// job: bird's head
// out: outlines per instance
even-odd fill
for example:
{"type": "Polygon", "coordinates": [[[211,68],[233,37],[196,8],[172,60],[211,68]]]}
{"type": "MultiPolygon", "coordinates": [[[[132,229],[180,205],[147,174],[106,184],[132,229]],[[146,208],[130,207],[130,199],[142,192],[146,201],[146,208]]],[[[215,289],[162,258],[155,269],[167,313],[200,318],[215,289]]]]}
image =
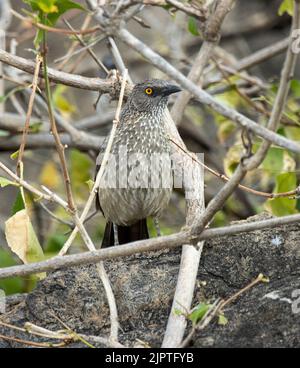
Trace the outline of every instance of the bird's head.
{"type": "Polygon", "coordinates": [[[156,79],[148,80],[143,82],[136,84],[133,89],[129,97],[130,104],[132,104],[138,111],[145,112],[150,112],[159,108],[163,109],[167,106],[168,98],[171,94],[181,91],[181,89],[176,85],[172,84],[168,81],[156,79]]]}

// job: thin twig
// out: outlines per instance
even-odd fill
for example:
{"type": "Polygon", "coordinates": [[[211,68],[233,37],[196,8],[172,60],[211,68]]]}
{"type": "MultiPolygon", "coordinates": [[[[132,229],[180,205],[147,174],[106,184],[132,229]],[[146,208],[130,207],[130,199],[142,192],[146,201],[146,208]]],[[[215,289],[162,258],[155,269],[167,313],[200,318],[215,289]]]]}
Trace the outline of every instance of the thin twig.
{"type": "Polygon", "coordinates": [[[49,211],[48,207],[41,202],[39,203],[42,209],[49,215],[54,219],[60,223],[61,223],[71,228],[75,225],[71,222],[65,220],[61,218],[56,215],[50,210],[49,211]]]}
{"type": "Polygon", "coordinates": [[[225,306],[232,302],[242,294],[259,283],[262,282],[266,282],[263,274],[259,274],[257,278],[254,279],[254,280],[227,299],[225,300],[220,304],[219,311],[222,312],[225,306]]]}
{"type": "MultiPolygon", "coordinates": [[[[78,42],[77,40],[73,40],[71,45],[67,52],[67,54],[62,58],[56,59],[55,58],[54,63],[61,61],[61,62],[58,67],[58,70],[62,70],[64,67],[66,65],[73,55],[72,55],[78,44],[78,42]]],[[[90,14],[88,14],[85,18],[81,28],[81,30],[86,29],[89,25],[91,21],[92,18],[90,14]]]]}
{"type": "Polygon", "coordinates": [[[44,36],[43,45],[44,48],[43,53],[43,68],[44,72],[45,88],[46,92],[49,117],[51,128],[52,133],[56,143],[56,146],[59,157],[64,178],[65,185],[69,207],[72,212],[76,213],[76,208],[72,192],[70,178],[66,162],[65,153],[65,147],[62,145],[57,128],[53,110],[53,106],[49,80],[48,76],[47,65],[47,57],[46,53],[47,48],[46,43],[46,32],[44,32],[44,36]]]}
{"type": "Polygon", "coordinates": [[[51,342],[38,343],[38,342],[31,341],[20,339],[15,337],[7,336],[0,334],[0,340],[1,338],[4,340],[12,341],[25,345],[43,348],[57,347],[56,348],[65,346],[67,344],[66,342],[62,342],[57,344],[54,344],[51,342]]]}
{"type": "MultiPolygon", "coordinates": [[[[108,40],[111,52],[113,56],[116,63],[116,65],[120,73],[123,75],[125,71],[126,67],[120,52],[117,46],[113,37],[108,37],[108,40]]],[[[129,73],[127,78],[129,83],[132,84],[132,81],[129,75],[129,73]]]]}
{"type": "MultiPolygon", "coordinates": [[[[98,59],[96,55],[91,48],[91,46],[87,45],[81,36],[77,34],[74,35],[82,46],[87,48],[87,52],[89,53],[92,58],[100,68],[104,70],[107,75],[109,72],[109,71],[101,61],[101,60],[98,59]]],[[[64,20],[65,23],[73,32],[74,30],[70,23],[65,19],[64,20]]]]}
{"type": "Polygon", "coordinates": [[[42,63],[42,59],[40,55],[36,55],[36,66],[32,83],[32,90],[29,101],[28,106],[25,123],[23,130],[22,138],[18,156],[17,164],[17,168],[19,171],[20,167],[20,166],[23,161],[23,156],[25,148],[26,142],[26,138],[29,131],[31,115],[32,115],[33,106],[36,92],[38,84],[39,73],[41,64],[42,63]]]}
{"type": "Polygon", "coordinates": [[[11,12],[14,16],[23,21],[29,23],[34,26],[42,30],[58,34],[67,35],[82,35],[94,33],[102,28],[99,26],[97,26],[91,29],[79,30],[73,30],[61,29],[47,26],[47,25],[37,22],[31,18],[25,17],[15,11],[15,10],[11,9],[11,12]]]}

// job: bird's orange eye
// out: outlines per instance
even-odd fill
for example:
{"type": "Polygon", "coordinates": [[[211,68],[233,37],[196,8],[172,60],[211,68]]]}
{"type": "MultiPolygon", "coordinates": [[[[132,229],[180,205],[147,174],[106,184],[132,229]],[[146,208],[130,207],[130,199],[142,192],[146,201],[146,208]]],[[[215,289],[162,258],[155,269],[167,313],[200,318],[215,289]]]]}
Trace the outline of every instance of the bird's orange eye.
{"type": "Polygon", "coordinates": [[[148,95],[152,95],[153,93],[153,89],[149,87],[145,89],[145,93],[148,95]]]}

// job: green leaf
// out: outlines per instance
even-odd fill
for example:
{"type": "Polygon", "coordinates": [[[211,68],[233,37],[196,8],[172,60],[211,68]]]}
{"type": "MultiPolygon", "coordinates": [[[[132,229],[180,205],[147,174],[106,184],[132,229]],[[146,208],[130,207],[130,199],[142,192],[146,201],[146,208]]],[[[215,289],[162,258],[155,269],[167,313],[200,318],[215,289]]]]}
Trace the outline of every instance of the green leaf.
{"type": "Polygon", "coordinates": [[[36,50],[38,50],[41,43],[42,43],[43,39],[43,37],[44,31],[40,29],[39,28],[36,32],[36,33],[33,43],[36,50]]]}
{"type": "Polygon", "coordinates": [[[66,91],[67,87],[62,85],[58,85],[55,89],[53,93],[53,101],[56,108],[60,110],[60,111],[64,116],[69,117],[72,113],[76,111],[76,107],[70,102],[68,100],[64,95],[65,91],[66,91]]]}
{"type": "Polygon", "coordinates": [[[225,157],[223,162],[225,174],[230,177],[233,174],[240,162],[240,160],[242,153],[242,147],[239,145],[233,145],[228,151],[225,157]]]}
{"type": "Polygon", "coordinates": [[[39,176],[39,180],[41,184],[52,189],[57,189],[61,183],[61,179],[59,171],[54,161],[50,159],[45,162],[41,170],[41,172],[39,176]]]}
{"type": "Polygon", "coordinates": [[[293,16],[294,8],[294,1],[292,0],[283,0],[278,10],[278,15],[281,16],[285,13],[290,14],[288,15],[293,16]]]}
{"type": "Polygon", "coordinates": [[[45,250],[48,253],[55,253],[57,254],[63,246],[66,240],[67,240],[67,236],[66,235],[58,234],[56,233],[49,237],[49,238],[46,245],[45,250]]]}
{"type": "Polygon", "coordinates": [[[14,203],[11,211],[12,215],[13,215],[22,210],[25,209],[25,204],[23,200],[22,193],[21,195],[21,190],[19,190],[14,203]]]}
{"type": "Polygon", "coordinates": [[[291,126],[287,126],[284,128],[285,136],[288,138],[296,141],[300,141],[300,128],[298,127],[291,126]]]}
{"type": "Polygon", "coordinates": [[[31,7],[33,11],[37,11],[39,10],[47,14],[50,13],[54,13],[58,12],[58,8],[56,4],[56,3],[61,0],[25,0],[24,2],[31,6],[31,7]]]}
{"type": "Polygon", "coordinates": [[[60,16],[67,12],[69,10],[74,9],[78,9],[83,11],[87,11],[86,10],[82,5],[72,1],[68,0],[60,0],[57,4],[58,10],[57,12],[49,14],[48,17],[49,22],[50,20],[51,25],[55,25],[60,16]]]}
{"type": "Polygon", "coordinates": [[[199,304],[198,304],[188,316],[188,318],[192,321],[193,325],[196,325],[204,316],[211,307],[211,304],[201,303],[199,304]]]}
{"type": "Polygon", "coordinates": [[[43,125],[43,123],[41,122],[34,122],[30,124],[30,132],[33,133],[39,133],[43,125]]]}
{"type": "Polygon", "coordinates": [[[269,150],[267,155],[262,164],[263,168],[271,172],[278,172],[282,171],[283,164],[284,150],[280,148],[275,147],[271,147],[269,150]]]}
{"type": "Polygon", "coordinates": [[[218,320],[218,324],[220,325],[224,325],[223,326],[227,324],[228,323],[228,319],[224,316],[225,315],[219,314],[218,320]]]}
{"type": "Polygon", "coordinates": [[[19,150],[15,152],[10,155],[10,158],[13,159],[17,159],[19,154],[19,150]]]}
{"type": "MultiPolygon", "coordinates": [[[[5,280],[0,280],[0,289],[4,290],[5,294],[7,295],[24,292],[23,288],[24,284],[22,279],[19,277],[12,277],[14,278],[3,279],[5,280]]],[[[16,265],[16,261],[14,260],[13,255],[9,252],[5,250],[0,247],[0,268],[8,267],[16,265]]]]}
{"type": "Polygon", "coordinates": [[[0,187],[4,188],[5,187],[9,185],[19,186],[18,185],[18,184],[14,182],[13,182],[8,179],[4,177],[0,177],[0,187]]]}
{"type": "MultiPolygon", "coordinates": [[[[276,216],[282,216],[297,213],[296,206],[296,200],[287,198],[276,198],[268,201],[266,204],[266,208],[270,211],[276,216]]],[[[276,180],[276,186],[274,192],[275,193],[281,192],[285,192],[293,190],[297,187],[297,180],[295,172],[287,172],[289,173],[284,173],[277,175],[276,180]]]]}
{"type": "Polygon", "coordinates": [[[88,188],[86,184],[87,181],[90,180],[90,172],[92,165],[91,161],[86,154],[82,153],[76,149],[72,149],[70,156],[70,172],[71,180],[74,192],[78,197],[84,199],[88,193],[88,188]]]}
{"type": "Polygon", "coordinates": [[[93,180],[90,179],[85,182],[88,186],[90,193],[92,191],[94,184],[95,184],[93,180]]]}
{"type": "Polygon", "coordinates": [[[300,81],[295,79],[293,79],[290,86],[291,90],[296,98],[300,98],[300,81]]]}
{"type": "MultiPolygon", "coordinates": [[[[82,5],[76,2],[68,0],[22,0],[30,6],[33,12],[38,12],[38,21],[46,25],[50,26],[54,26],[61,15],[72,9],[78,9],[83,11],[87,11],[82,5]]],[[[42,39],[43,31],[38,30],[34,42],[34,46],[38,47],[42,39]]]]}
{"type": "Polygon", "coordinates": [[[191,34],[195,36],[199,36],[200,34],[198,30],[197,22],[195,18],[193,17],[189,17],[188,24],[188,29],[191,34]]]}

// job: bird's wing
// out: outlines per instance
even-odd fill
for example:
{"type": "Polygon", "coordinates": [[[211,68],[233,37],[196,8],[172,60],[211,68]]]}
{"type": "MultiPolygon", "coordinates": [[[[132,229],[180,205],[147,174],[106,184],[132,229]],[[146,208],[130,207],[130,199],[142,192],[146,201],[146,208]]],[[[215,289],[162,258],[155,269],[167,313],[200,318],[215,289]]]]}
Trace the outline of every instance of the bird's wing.
{"type": "MultiPolygon", "coordinates": [[[[109,134],[103,141],[103,142],[100,147],[99,153],[96,160],[96,166],[95,171],[94,180],[96,180],[96,177],[100,169],[102,162],[104,153],[108,142],[109,136],[109,134]]],[[[95,198],[95,203],[96,209],[101,211],[103,213],[100,203],[99,198],[98,191],[95,198]]]]}

